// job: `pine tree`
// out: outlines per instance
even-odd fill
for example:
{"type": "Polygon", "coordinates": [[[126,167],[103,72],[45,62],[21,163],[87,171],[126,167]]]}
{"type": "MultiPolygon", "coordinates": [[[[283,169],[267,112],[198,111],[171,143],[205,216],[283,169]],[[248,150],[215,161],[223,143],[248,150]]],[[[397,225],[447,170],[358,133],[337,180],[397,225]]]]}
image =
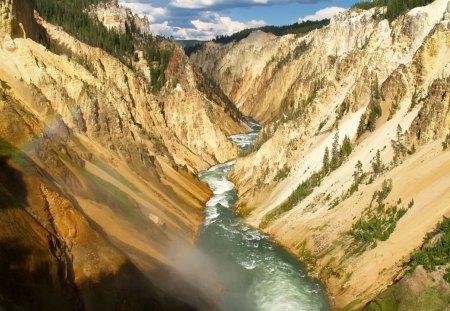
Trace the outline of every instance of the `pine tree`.
{"type": "Polygon", "coordinates": [[[361,161],[358,160],[357,164],[355,166],[355,172],[353,174],[354,180],[354,184],[357,185],[360,183],[363,175],[362,165],[361,161]]]}
{"type": "Polygon", "coordinates": [[[334,170],[339,167],[341,163],[340,160],[340,153],[339,136],[339,132],[336,132],[333,141],[331,153],[331,161],[330,166],[331,170],[334,170]]]}
{"type": "Polygon", "coordinates": [[[397,144],[399,145],[403,145],[403,132],[402,128],[399,123],[397,127],[397,134],[396,132],[397,140],[397,144]]]}
{"type": "Polygon", "coordinates": [[[330,160],[329,149],[327,146],[325,149],[323,160],[323,170],[325,174],[329,174],[328,173],[330,169],[330,160]]]}
{"type": "Polygon", "coordinates": [[[377,120],[382,114],[381,106],[377,100],[376,100],[372,102],[371,112],[370,112],[367,124],[367,129],[372,132],[375,131],[376,126],[376,122],[377,120]]]}
{"type": "Polygon", "coordinates": [[[377,176],[381,173],[383,169],[383,165],[381,161],[381,154],[379,149],[378,149],[375,157],[372,163],[373,172],[375,176],[377,176]]]}
{"type": "Polygon", "coordinates": [[[364,133],[366,130],[366,118],[365,114],[362,114],[360,120],[357,131],[357,138],[361,137],[364,133]]]}
{"type": "Polygon", "coordinates": [[[403,132],[402,128],[399,124],[397,127],[396,136],[396,140],[392,140],[391,143],[392,147],[394,151],[394,162],[397,163],[405,156],[407,152],[407,148],[404,146],[403,139],[403,132]]]}
{"type": "Polygon", "coordinates": [[[343,140],[342,146],[340,152],[341,158],[341,162],[345,159],[351,154],[353,148],[349,137],[346,135],[343,140]]]}

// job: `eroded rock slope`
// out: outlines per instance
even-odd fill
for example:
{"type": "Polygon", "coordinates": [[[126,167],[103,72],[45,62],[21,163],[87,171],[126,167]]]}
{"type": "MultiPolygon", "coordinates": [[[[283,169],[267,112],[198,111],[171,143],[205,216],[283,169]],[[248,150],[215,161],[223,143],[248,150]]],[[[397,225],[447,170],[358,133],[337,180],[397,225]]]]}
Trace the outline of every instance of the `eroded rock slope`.
{"type": "Polygon", "coordinates": [[[319,278],[327,285],[336,307],[360,308],[404,274],[412,253],[422,245],[425,237],[445,217],[450,216],[450,153],[444,149],[450,130],[449,100],[450,62],[449,2],[445,0],[437,0],[425,7],[418,7],[391,22],[381,18],[385,8],[375,8],[366,11],[353,9],[332,18],[330,25],[303,36],[290,35],[279,37],[257,32],[242,41],[223,46],[211,43],[192,56],[193,61],[245,112],[265,124],[259,139],[260,150],[238,160],[233,175],[240,192],[238,211],[253,225],[263,229],[309,264],[319,278]]]}
{"type": "Polygon", "coordinates": [[[148,78],[102,50],[88,46],[40,18],[34,19],[30,1],[1,1],[0,95],[1,201],[0,217],[1,283],[0,306],[9,309],[19,308],[47,310],[64,308],[79,310],[184,310],[193,307],[213,308],[212,299],[202,291],[210,285],[182,277],[192,267],[178,258],[177,248],[187,249],[191,247],[203,218],[202,206],[210,194],[209,189],[194,177],[196,172],[235,156],[237,150],[227,139],[228,134],[246,131],[238,115],[230,116],[228,104],[199,90],[208,88],[197,83],[194,72],[182,49],[176,47],[166,72],[167,80],[160,93],[155,95],[150,90],[148,78]],[[59,55],[36,42],[39,35],[58,48],[59,55]],[[33,36],[33,29],[39,29],[39,33],[33,36]]]}

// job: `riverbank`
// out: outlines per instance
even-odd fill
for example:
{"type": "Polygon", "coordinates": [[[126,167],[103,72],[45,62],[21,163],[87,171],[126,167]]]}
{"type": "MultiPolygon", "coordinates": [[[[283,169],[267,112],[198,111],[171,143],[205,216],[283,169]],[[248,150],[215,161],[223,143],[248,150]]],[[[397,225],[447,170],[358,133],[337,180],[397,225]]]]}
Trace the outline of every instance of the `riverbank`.
{"type": "MultiPolygon", "coordinates": [[[[198,245],[201,251],[207,254],[211,262],[211,268],[220,285],[221,291],[219,306],[220,310],[230,311],[241,310],[255,311],[264,310],[270,311],[283,310],[330,310],[330,303],[320,282],[309,277],[305,266],[281,246],[272,241],[270,237],[247,225],[233,213],[233,206],[237,199],[237,192],[233,183],[228,180],[228,174],[235,164],[233,160],[222,164],[216,165],[198,175],[201,180],[209,185],[213,195],[206,204],[205,213],[205,221],[198,237],[198,245]]],[[[262,128],[256,123],[249,123],[253,131],[247,134],[234,135],[230,138],[241,148],[249,148],[257,137],[257,133],[262,128]]]]}

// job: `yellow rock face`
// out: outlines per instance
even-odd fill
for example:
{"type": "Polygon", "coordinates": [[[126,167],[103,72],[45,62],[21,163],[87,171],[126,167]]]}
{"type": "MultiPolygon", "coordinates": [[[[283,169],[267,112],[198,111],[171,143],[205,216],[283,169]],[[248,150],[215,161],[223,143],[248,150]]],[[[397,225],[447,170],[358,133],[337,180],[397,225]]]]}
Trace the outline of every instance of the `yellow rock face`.
{"type": "MultiPolygon", "coordinates": [[[[55,54],[29,38],[28,25],[36,22],[27,20],[26,6],[20,7],[21,13],[17,13],[18,1],[1,1],[1,16],[0,83],[0,159],[4,169],[0,172],[2,201],[0,227],[5,228],[16,221],[18,225],[0,233],[2,241],[20,239],[24,250],[40,256],[25,254],[23,272],[31,276],[34,270],[42,272],[42,291],[52,286],[46,279],[67,283],[68,289],[57,287],[42,299],[62,295],[62,300],[73,299],[90,310],[141,309],[152,305],[154,310],[169,308],[184,310],[187,306],[156,288],[166,288],[169,283],[170,293],[193,305],[200,306],[206,303],[193,286],[186,284],[177,271],[182,268],[173,258],[175,244],[190,249],[203,218],[203,206],[210,194],[209,188],[196,179],[195,174],[215,163],[225,161],[236,156],[236,147],[228,141],[227,135],[245,131],[245,126],[225,112],[225,103],[211,100],[199,89],[189,62],[180,47],[175,52],[178,58],[171,61],[172,75],[160,95],[156,96],[149,91],[149,80],[101,50],[79,42],[57,27],[39,20],[52,41],[65,47],[68,56],[55,54]],[[19,24],[27,32],[26,38],[14,31],[19,24]],[[47,264],[49,271],[41,271],[47,264]]],[[[0,298],[11,304],[22,299],[11,294],[0,298]]],[[[32,284],[23,293],[33,292],[32,284]]],[[[22,253],[11,250],[11,257],[22,253]]],[[[12,241],[7,247],[15,246],[12,241]]]]}
{"type": "Polygon", "coordinates": [[[449,202],[450,158],[448,152],[442,151],[441,143],[449,131],[450,36],[448,14],[448,1],[438,0],[426,7],[416,9],[390,23],[376,18],[379,8],[367,11],[351,10],[334,17],[328,26],[301,36],[274,37],[263,33],[254,33],[242,41],[223,46],[210,44],[192,56],[193,61],[231,97],[244,112],[263,122],[265,126],[261,139],[265,142],[258,151],[237,161],[232,177],[239,187],[240,198],[237,207],[250,213],[246,220],[253,226],[262,226],[269,234],[299,257],[310,262],[312,270],[326,283],[337,307],[343,307],[353,302],[353,308],[361,307],[404,273],[404,264],[415,249],[420,246],[426,233],[432,231],[441,218],[450,215],[449,202]],[[414,198],[414,206],[400,220],[390,238],[362,252],[352,252],[355,241],[350,233],[352,226],[365,213],[373,195],[387,178],[393,180],[393,189],[388,199],[392,204],[400,199],[406,204],[414,198]],[[300,184],[321,168],[325,147],[332,149],[333,138],[338,130],[340,144],[346,134],[352,140],[353,151],[339,168],[325,176],[307,197],[280,216],[267,221],[269,213],[277,210],[300,184]],[[382,175],[378,175],[350,195],[345,195],[352,185],[356,163],[361,160],[364,173],[371,174],[377,150],[381,152],[381,160],[387,168],[382,175]],[[406,147],[416,152],[396,160],[392,141],[396,141],[398,124],[406,147]],[[371,114],[378,106],[382,112],[366,132],[358,133],[361,118],[367,124],[371,114]],[[289,168],[288,177],[279,178],[281,172],[289,168]]]}

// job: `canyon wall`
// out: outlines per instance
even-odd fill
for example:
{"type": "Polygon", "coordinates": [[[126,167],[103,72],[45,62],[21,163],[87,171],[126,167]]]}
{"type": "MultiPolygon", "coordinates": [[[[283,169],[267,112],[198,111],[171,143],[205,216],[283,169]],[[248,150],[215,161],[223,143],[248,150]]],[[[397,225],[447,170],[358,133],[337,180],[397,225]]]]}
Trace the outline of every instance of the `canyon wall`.
{"type": "Polygon", "coordinates": [[[178,250],[193,251],[193,242],[203,219],[203,205],[210,195],[209,189],[196,178],[195,174],[211,165],[235,157],[238,150],[226,137],[247,130],[239,116],[229,114],[228,104],[201,91],[209,88],[197,83],[194,70],[181,48],[176,47],[166,73],[167,81],[159,94],[153,94],[149,88],[149,80],[138,71],[127,66],[101,49],[91,47],[75,39],[58,27],[38,19],[47,40],[57,51],[48,49],[32,39],[28,25],[37,25],[29,1],[1,1],[0,98],[1,195],[0,236],[2,286],[0,304],[4,308],[68,309],[83,310],[188,310],[192,307],[213,309],[214,293],[205,293],[210,284],[206,281],[185,276],[199,263],[180,261],[178,250]],[[26,36],[16,32],[17,28],[25,30],[26,36]]]}
{"type": "Polygon", "coordinates": [[[244,40],[224,45],[209,43],[201,50],[192,55],[192,61],[232,99],[243,113],[250,115],[264,124],[264,129],[260,135],[257,151],[237,161],[232,177],[237,184],[240,194],[237,210],[249,224],[259,227],[308,263],[315,275],[325,282],[337,308],[359,309],[404,275],[412,253],[422,245],[425,237],[445,217],[450,217],[450,153],[442,148],[450,129],[449,100],[450,60],[449,3],[445,0],[438,0],[425,7],[418,7],[393,21],[383,20],[384,7],[365,10],[353,9],[333,17],[330,25],[307,34],[278,37],[256,31],[244,40]],[[382,228],[383,236],[377,236],[370,227],[374,223],[382,228]],[[323,160],[327,149],[328,159],[323,160]]]}

